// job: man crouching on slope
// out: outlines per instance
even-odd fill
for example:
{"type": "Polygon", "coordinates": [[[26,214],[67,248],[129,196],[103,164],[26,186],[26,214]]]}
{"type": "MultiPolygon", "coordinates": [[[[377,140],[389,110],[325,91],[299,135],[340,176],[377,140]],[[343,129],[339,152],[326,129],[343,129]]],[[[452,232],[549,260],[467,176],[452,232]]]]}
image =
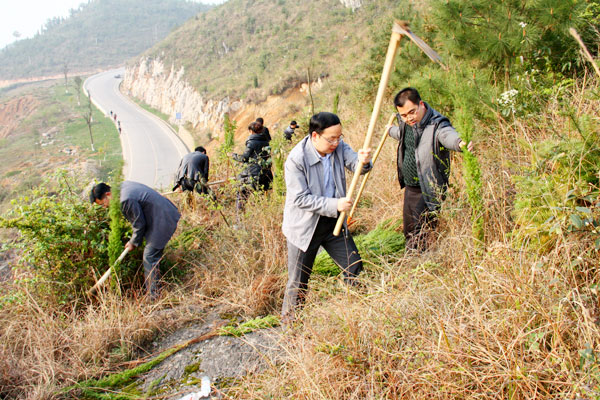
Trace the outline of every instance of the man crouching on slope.
{"type": "Polygon", "coordinates": [[[290,323],[294,318],[295,309],[303,303],[314,261],[320,246],[324,248],[335,262],[342,270],[347,283],[352,284],[362,269],[362,262],[356,246],[345,226],[341,236],[333,236],[338,213],[351,210],[352,200],[346,197],[346,184],[344,167],[353,172],[360,161],[365,164],[360,172],[365,173],[371,169],[370,158],[371,149],[360,149],[357,155],[343,140],[341,123],[337,115],[325,111],[312,116],[309,125],[309,134],[292,149],[285,163],[286,196],[282,228],[283,232],[287,239],[288,253],[288,279],[283,303],[282,316],[283,323],[290,323]]]}
{"type": "MultiPolygon", "coordinates": [[[[175,205],[157,192],[144,184],[125,180],[121,185],[120,196],[121,211],[127,220],[132,224],[133,232],[132,237],[125,246],[130,251],[141,245],[144,238],[146,239],[146,246],[143,253],[143,260],[146,291],[151,300],[158,298],[159,265],[165,247],[176,229],[180,214],[175,205]]],[[[106,208],[110,205],[111,194],[111,187],[104,183],[100,183],[93,188],[90,193],[90,201],[106,208]]]]}

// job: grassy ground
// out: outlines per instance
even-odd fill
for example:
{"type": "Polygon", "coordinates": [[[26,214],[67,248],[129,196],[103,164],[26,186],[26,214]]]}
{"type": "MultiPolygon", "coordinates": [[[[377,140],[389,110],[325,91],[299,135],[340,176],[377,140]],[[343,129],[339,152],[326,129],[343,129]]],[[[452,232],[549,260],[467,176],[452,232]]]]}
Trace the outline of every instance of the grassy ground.
{"type": "Polygon", "coordinates": [[[131,99],[142,108],[147,111],[156,116],[157,116],[167,123],[169,123],[169,116],[166,114],[154,108],[142,101],[135,98],[131,99]]]}
{"type": "MultiPolygon", "coordinates": [[[[87,99],[81,94],[81,105],[77,105],[77,97],[74,93],[75,89],[70,86],[67,94],[63,85],[58,82],[51,86],[30,87],[18,95],[33,94],[39,102],[37,110],[19,124],[17,129],[0,143],[0,156],[3,161],[0,167],[0,178],[3,184],[3,203],[13,198],[25,188],[31,188],[39,184],[45,175],[62,168],[79,174],[84,173],[81,177],[104,179],[120,167],[122,158],[118,132],[110,120],[93,107],[92,133],[96,151],[92,152],[88,126],[83,117],[87,109],[87,99]]],[[[10,92],[3,96],[9,102],[10,92]]]]}
{"type": "MultiPolygon", "coordinates": [[[[346,288],[336,276],[313,274],[307,303],[292,331],[281,337],[288,359],[260,374],[228,382],[225,398],[366,399],[396,398],[419,399],[555,399],[594,398],[600,384],[597,356],[599,347],[597,277],[598,254],[594,249],[592,232],[563,229],[554,233],[554,244],[541,251],[518,240],[533,225],[517,220],[515,180],[530,164],[537,151],[516,137],[523,136],[534,142],[575,140],[579,135],[562,107],[578,100],[580,114],[597,115],[596,86],[572,88],[561,101],[553,101],[537,118],[517,117],[508,121],[499,116],[496,125],[475,125],[483,138],[476,145],[483,172],[486,236],[484,250],[472,240],[470,209],[464,188],[461,156],[455,156],[450,189],[428,252],[421,254],[397,253],[366,257],[362,291],[346,288]]],[[[178,233],[166,250],[167,263],[179,280],[167,280],[163,300],[153,305],[137,300],[138,292],[122,297],[110,297],[70,312],[55,310],[56,318],[37,311],[31,298],[0,310],[3,337],[1,373],[8,398],[59,398],[58,388],[137,365],[128,361],[136,351],[161,331],[172,330],[187,320],[187,306],[220,307],[225,312],[247,319],[279,312],[286,278],[286,247],[280,228],[284,197],[274,192],[251,196],[243,213],[235,213],[235,187],[222,186],[218,194],[220,211],[203,199],[177,195],[171,196],[183,214],[178,233]],[[155,313],[162,308],[173,309],[172,314],[155,313]],[[231,229],[234,223],[243,229],[231,229]]],[[[356,218],[355,235],[370,232],[383,220],[399,221],[402,212],[401,193],[394,174],[395,148],[390,144],[381,155],[356,218]]],[[[214,180],[223,178],[227,160],[213,160],[214,180]]],[[[350,134],[347,139],[357,148],[359,140],[350,134]]],[[[345,112],[342,120],[352,117],[345,112]]]]}
{"type": "MultiPolygon", "coordinates": [[[[457,122],[461,111],[471,111],[463,126],[472,123],[482,185],[483,242],[475,241],[463,154],[454,154],[450,185],[427,253],[406,253],[401,247],[384,255],[366,254],[361,290],[346,287],[330,272],[311,276],[309,295],[297,323],[281,336],[287,360],[264,371],[227,383],[225,399],[503,399],[518,400],[598,398],[600,391],[600,299],[598,293],[600,197],[600,132],[598,83],[585,74],[577,80],[519,65],[511,82],[498,82],[490,71],[470,69],[469,62],[455,62],[448,73],[432,66],[421,66],[413,76],[404,76],[405,69],[397,68],[392,89],[409,84],[421,88],[425,100],[457,122]],[[505,84],[515,85],[519,94],[509,106],[498,103],[505,84]],[[457,101],[467,99],[468,108],[457,101]]],[[[222,185],[217,192],[218,204],[176,193],[170,197],[183,213],[177,233],[167,248],[164,266],[168,270],[163,298],[152,305],[141,300],[141,283],[121,296],[114,295],[73,305],[57,304],[43,308],[31,293],[4,286],[0,319],[0,395],[8,398],[61,399],[60,389],[85,380],[129,369],[138,363],[131,360],[162,332],[175,329],[190,318],[185,310],[217,307],[244,320],[279,314],[286,280],[286,243],[281,230],[284,194],[277,191],[252,195],[241,213],[235,211],[235,185],[222,185]]],[[[388,143],[380,156],[356,216],[354,235],[371,233],[383,221],[399,222],[402,214],[402,194],[396,178],[396,143],[388,143]]],[[[346,139],[355,149],[360,147],[370,114],[360,99],[344,102],[339,111],[346,139]]],[[[214,156],[211,160],[211,181],[234,176],[230,160],[214,156]]],[[[332,82],[331,89],[315,95],[318,109],[329,109],[336,87],[332,82]]],[[[106,393],[105,398],[119,398],[117,386],[106,393]]],[[[292,146],[284,143],[280,155],[283,160],[292,146]]],[[[288,1],[279,1],[266,7],[289,7],[288,1]]],[[[392,110],[389,91],[383,108],[392,110]]],[[[376,137],[384,130],[380,121],[376,137]]],[[[413,62],[409,56],[398,64],[413,62]]],[[[244,16],[238,19],[251,28],[244,16]]]]}

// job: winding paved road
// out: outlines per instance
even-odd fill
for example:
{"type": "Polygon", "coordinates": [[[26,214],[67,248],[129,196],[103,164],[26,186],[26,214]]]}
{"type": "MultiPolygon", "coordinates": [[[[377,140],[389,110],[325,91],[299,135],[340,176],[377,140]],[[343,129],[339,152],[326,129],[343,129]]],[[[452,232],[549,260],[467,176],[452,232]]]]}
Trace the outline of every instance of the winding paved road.
{"type": "Polygon", "coordinates": [[[105,72],[92,76],[85,81],[84,88],[91,93],[91,98],[95,105],[109,117],[111,109],[116,114],[122,128],[121,141],[125,163],[124,170],[125,179],[142,183],[159,190],[167,190],[172,187],[175,174],[181,158],[190,151],[187,147],[163,120],[143,109],[119,92],[119,86],[122,78],[114,78],[118,75],[124,76],[124,68],[105,72]]]}

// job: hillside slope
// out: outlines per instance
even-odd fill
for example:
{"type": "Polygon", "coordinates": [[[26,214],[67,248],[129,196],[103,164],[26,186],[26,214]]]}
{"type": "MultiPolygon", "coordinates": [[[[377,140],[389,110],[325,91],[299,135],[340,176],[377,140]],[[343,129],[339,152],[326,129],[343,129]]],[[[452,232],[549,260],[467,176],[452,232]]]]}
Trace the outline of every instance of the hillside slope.
{"type": "Polygon", "coordinates": [[[149,59],[161,58],[167,66],[175,65],[176,71],[183,66],[185,80],[204,96],[213,99],[221,99],[227,96],[259,102],[269,94],[278,94],[307,80],[309,68],[313,79],[336,74],[350,79],[356,75],[356,68],[368,55],[369,42],[368,35],[378,21],[384,23],[391,18],[392,11],[399,6],[396,2],[387,0],[366,2],[364,6],[354,11],[338,0],[314,0],[298,2],[289,0],[231,0],[226,3],[190,20],[145,54],[149,59]]]}
{"type": "Polygon", "coordinates": [[[202,11],[207,10],[210,6],[182,0],[94,0],[79,6],[67,19],[58,18],[50,19],[35,37],[18,41],[0,50],[0,80],[57,74],[63,73],[65,65],[72,71],[81,71],[118,64],[150,47],[163,38],[175,27],[202,11]]]}

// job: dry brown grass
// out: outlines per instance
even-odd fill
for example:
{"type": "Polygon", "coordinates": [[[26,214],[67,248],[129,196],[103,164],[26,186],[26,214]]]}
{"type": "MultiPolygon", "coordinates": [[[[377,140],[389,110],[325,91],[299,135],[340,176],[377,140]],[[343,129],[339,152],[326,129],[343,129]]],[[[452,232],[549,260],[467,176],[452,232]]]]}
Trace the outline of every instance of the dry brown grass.
{"type": "Polygon", "coordinates": [[[4,307],[0,312],[0,334],[2,338],[0,345],[0,395],[6,398],[33,399],[55,399],[58,387],[119,369],[134,355],[140,354],[141,347],[154,337],[158,332],[178,325],[190,317],[183,310],[169,313],[157,313],[166,303],[150,305],[108,294],[96,304],[83,307],[76,311],[67,312],[56,309],[41,308],[32,296],[26,295],[20,303],[4,307]]]}
{"type": "MultiPolygon", "coordinates": [[[[281,337],[287,360],[261,374],[242,379],[227,391],[228,398],[325,399],[568,399],[597,397],[600,384],[596,354],[600,347],[598,281],[598,253],[591,250],[594,243],[584,234],[565,233],[543,254],[514,243],[511,234],[518,227],[513,220],[514,185],[511,177],[531,161],[531,149],[520,143],[531,143],[550,137],[552,129],[572,133],[572,128],[556,103],[538,120],[499,121],[497,126],[480,127],[482,140],[477,144],[484,185],[486,243],[483,252],[472,243],[469,206],[462,187],[461,157],[454,157],[452,184],[429,252],[419,255],[397,254],[365,266],[363,291],[354,291],[338,283],[338,278],[312,277],[306,306],[295,329],[281,337]]],[[[162,305],[152,306],[109,296],[104,302],[70,313],[40,309],[32,298],[24,298],[22,304],[0,310],[0,395],[10,398],[51,398],[57,387],[120,368],[136,348],[154,336],[159,328],[171,329],[190,317],[182,313],[156,317],[155,308],[170,305],[220,306],[221,310],[247,317],[279,313],[286,276],[286,243],[280,229],[283,199],[273,193],[251,195],[244,212],[236,218],[233,189],[224,187],[219,195],[223,215],[210,208],[204,200],[173,197],[184,214],[185,229],[201,228],[208,234],[199,236],[187,247],[168,251],[175,268],[189,271],[183,285],[171,285],[162,305]]],[[[370,230],[383,220],[401,217],[401,193],[396,180],[395,143],[390,142],[383,152],[356,217],[358,231],[370,230]]],[[[344,133],[354,148],[359,148],[365,116],[342,113],[344,133]]],[[[598,116],[598,103],[583,96],[580,110],[598,116]]],[[[218,162],[214,162],[214,180],[221,179],[218,162]]],[[[579,100],[579,88],[571,96],[579,100]]]]}
{"type": "MultiPolygon", "coordinates": [[[[309,297],[299,325],[283,339],[288,358],[286,363],[263,374],[242,380],[229,394],[230,398],[354,399],[548,399],[597,398],[600,381],[596,353],[600,347],[598,281],[598,256],[589,237],[575,233],[564,233],[548,252],[539,253],[513,241],[510,233],[519,228],[513,221],[513,204],[515,193],[512,176],[532,161],[531,143],[549,138],[556,132],[577,135],[556,101],[541,118],[507,121],[499,117],[497,126],[478,127],[487,133],[477,147],[483,173],[487,243],[483,254],[472,244],[468,203],[462,190],[461,157],[454,157],[452,186],[443,208],[433,247],[425,254],[413,256],[400,254],[395,261],[367,265],[364,275],[367,294],[342,289],[334,284],[333,279],[313,278],[309,297]]],[[[394,145],[381,154],[381,163],[374,172],[366,196],[370,206],[358,212],[360,229],[369,228],[387,216],[401,216],[401,202],[395,180],[394,145]]],[[[580,112],[598,116],[598,103],[589,99],[578,86],[570,95],[578,104],[580,112]]]]}

